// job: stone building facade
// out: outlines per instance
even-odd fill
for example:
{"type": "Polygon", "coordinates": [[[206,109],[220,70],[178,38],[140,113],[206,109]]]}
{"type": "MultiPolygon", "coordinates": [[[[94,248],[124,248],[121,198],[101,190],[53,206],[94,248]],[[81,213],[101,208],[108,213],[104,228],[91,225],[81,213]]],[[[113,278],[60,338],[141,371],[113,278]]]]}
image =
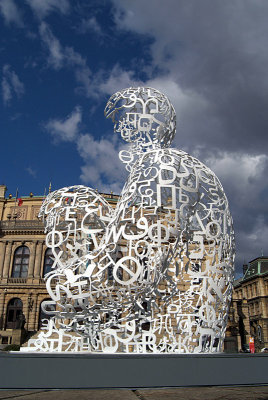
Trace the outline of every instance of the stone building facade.
{"type": "Polygon", "coordinates": [[[268,347],[268,257],[261,256],[250,261],[248,265],[243,265],[243,277],[234,282],[234,286],[232,304],[229,316],[229,331],[232,331],[232,336],[237,338],[237,347],[238,351],[248,349],[249,341],[250,337],[254,337],[255,351],[259,352],[262,348],[268,347]]]}
{"type": "Polygon", "coordinates": [[[22,199],[20,203],[13,197],[5,197],[6,187],[2,185],[0,188],[0,342],[2,345],[20,343],[23,339],[23,333],[30,331],[36,331],[39,326],[40,303],[48,297],[43,277],[44,263],[46,251],[44,230],[42,222],[38,220],[38,214],[40,206],[42,202],[42,197],[35,197],[31,195],[22,199]]]}

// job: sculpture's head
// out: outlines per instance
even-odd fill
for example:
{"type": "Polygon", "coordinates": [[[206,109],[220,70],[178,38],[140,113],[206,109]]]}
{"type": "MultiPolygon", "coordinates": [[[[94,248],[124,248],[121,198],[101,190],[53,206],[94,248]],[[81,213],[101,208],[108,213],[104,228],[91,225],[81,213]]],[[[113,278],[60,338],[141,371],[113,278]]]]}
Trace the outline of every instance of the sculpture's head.
{"type": "Polygon", "coordinates": [[[176,114],[174,108],[166,96],[157,90],[152,88],[137,87],[139,88],[128,88],[120,91],[111,96],[105,108],[105,113],[106,118],[111,118],[114,124],[114,131],[120,133],[124,140],[145,148],[150,147],[169,147],[172,141],[176,131],[176,114]]]}

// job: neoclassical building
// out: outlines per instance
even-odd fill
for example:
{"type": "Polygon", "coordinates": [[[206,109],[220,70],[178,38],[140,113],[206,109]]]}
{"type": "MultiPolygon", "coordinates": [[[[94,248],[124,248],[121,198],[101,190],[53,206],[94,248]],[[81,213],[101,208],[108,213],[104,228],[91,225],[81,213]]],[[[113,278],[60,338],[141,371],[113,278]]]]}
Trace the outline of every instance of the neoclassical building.
{"type": "Polygon", "coordinates": [[[232,303],[229,316],[229,325],[230,329],[233,329],[233,336],[237,336],[237,342],[238,352],[240,349],[244,350],[248,348],[250,337],[254,338],[255,349],[257,352],[266,347],[268,347],[268,257],[261,256],[261,257],[256,258],[243,266],[243,277],[235,281],[234,285],[232,303]]]}

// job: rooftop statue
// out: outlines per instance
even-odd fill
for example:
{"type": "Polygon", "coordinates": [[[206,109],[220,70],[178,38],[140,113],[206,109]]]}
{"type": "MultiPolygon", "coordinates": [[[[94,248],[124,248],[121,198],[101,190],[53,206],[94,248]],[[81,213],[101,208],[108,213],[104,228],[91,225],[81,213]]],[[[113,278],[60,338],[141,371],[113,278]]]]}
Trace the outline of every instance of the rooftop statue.
{"type": "Polygon", "coordinates": [[[46,224],[46,244],[52,251],[55,259],[53,269],[46,277],[47,290],[52,300],[44,305],[44,312],[56,303],[56,311],[49,311],[53,316],[47,322],[38,338],[29,342],[28,351],[69,351],[159,353],[186,353],[217,352],[222,350],[231,297],[234,266],[234,233],[227,199],[221,184],[213,172],[197,159],[182,151],[170,147],[176,131],[176,116],[174,108],[166,96],[155,89],[146,87],[124,89],[111,96],[105,108],[105,114],[114,124],[114,130],[130,145],[128,150],[123,150],[118,154],[129,174],[115,208],[95,190],[84,186],[75,186],[63,188],[48,195],[39,211],[46,224]]]}

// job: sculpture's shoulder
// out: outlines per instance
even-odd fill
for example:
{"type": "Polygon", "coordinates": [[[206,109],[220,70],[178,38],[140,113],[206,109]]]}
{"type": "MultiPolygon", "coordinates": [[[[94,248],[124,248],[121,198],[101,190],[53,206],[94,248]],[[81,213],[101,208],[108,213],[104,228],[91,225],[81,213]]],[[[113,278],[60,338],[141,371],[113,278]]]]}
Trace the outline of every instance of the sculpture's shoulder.
{"type": "Polygon", "coordinates": [[[158,171],[158,177],[161,170],[163,176],[165,170],[168,175],[176,173],[176,178],[181,180],[190,179],[195,177],[201,185],[212,185],[221,187],[222,186],[219,179],[213,171],[200,160],[184,151],[173,148],[162,148],[148,151],[142,154],[136,162],[133,169],[135,173],[143,171],[146,175],[151,168],[153,168],[158,171]]]}
{"type": "MultiPolygon", "coordinates": [[[[168,149],[163,149],[167,159],[170,158],[170,162],[167,163],[173,166],[177,171],[177,176],[188,180],[192,177],[196,178],[198,182],[201,187],[212,186],[215,188],[217,187],[219,190],[223,192],[223,188],[221,183],[217,175],[205,164],[197,158],[181,150],[178,150],[174,148],[170,148],[168,149]]],[[[161,159],[165,160],[165,157],[161,159]]]]}

